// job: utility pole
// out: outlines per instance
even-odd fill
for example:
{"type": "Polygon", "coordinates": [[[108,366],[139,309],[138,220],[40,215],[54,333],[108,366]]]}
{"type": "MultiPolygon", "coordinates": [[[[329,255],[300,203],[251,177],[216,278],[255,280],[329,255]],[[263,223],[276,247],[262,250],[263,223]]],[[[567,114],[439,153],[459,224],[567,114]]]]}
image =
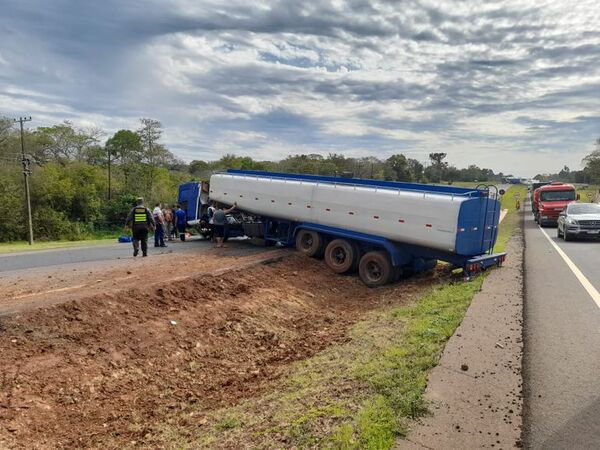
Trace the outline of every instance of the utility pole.
{"type": "Polygon", "coordinates": [[[21,117],[18,120],[13,118],[13,122],[18,122],[20,125],[20,132],[22,155],[22,161],[24,180],[25,184],[26,198],[28,217],[29,233],[29,245],[33,245],[33,238],[32,217],[30,196],[29,185],[29,177],[31,173],[30,166],[30,159],[25,155],[24,138],[23,123],[33,120],[31,117],[21,117]]]}
{"type": "Polygon", "coordinates": [[[111,150],[110,146],[107,146],[108,158],[108,199],[110,202],[111,198],[111,150]]]}

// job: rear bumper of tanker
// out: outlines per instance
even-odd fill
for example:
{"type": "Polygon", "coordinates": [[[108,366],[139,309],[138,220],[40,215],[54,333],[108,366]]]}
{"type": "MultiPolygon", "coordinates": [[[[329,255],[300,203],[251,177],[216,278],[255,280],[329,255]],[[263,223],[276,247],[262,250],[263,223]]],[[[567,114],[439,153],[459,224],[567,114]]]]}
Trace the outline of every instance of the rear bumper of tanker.
{"type": "Polygon", "coordinates": [[[469,277],[487,269],[488,268],[496,266],[498,267],[502,265],[506,258],[507,254],[503,252],[500,253],[481,255],[477,257],[468,259],[464,263],[462,267],[466,277],[469,277]]]}

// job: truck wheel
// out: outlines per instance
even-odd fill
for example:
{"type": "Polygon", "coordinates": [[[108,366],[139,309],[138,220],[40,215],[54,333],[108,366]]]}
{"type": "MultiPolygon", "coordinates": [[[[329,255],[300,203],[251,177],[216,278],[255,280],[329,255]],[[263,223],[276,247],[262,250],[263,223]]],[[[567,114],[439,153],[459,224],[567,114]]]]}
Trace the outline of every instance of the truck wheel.
{"type": "Polygon", "coordinates": [[[557,229],[557,238],[561,238],[563,237],[563,233],[561,233],[560,226],[558,226],[557,229]]]}
{"type": "Polygon", "coordinates": [[[296,241],[296,249],[300,252],[308,256],[313,257],[318,257],[322,256],[323,250],[324,245],[322,236],[318,233],[314,231],[305,230],[301,230],[297,232],[296,241]]]}
{"type": "Polygon", "coordinates": [[[392,266],[387,253],[380,251],[372,251],[367,253],[360,259],[359,268],[359,278],[369,287],[375,287],[382,286],[389,282],[392,276],[393,271],[392,266]]]}
{"type": "Polygon", "coordinates": [[[335,239],[328,244],[325,250],[325,262],[332,271],[336,273],[345,273],[357,268],[358,261],[358,246],[344,239],[335,239]]]}

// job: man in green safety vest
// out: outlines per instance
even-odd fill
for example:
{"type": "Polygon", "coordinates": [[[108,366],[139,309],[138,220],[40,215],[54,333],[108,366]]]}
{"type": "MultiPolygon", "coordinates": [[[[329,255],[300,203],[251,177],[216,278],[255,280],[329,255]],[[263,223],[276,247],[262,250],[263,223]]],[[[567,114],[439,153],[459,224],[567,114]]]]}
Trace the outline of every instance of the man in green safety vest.
{"type": "Polygon", "coordinates": [[[143,256],[147,257],[147,245],[148,233],[150,228],[155,229],[155,222],[151,211],[145,207],[143,198],[138,198],[136,201],[136,206],[131,209],[126,220],[125,229],[132,228],[132,241],[134,250],[133,255],[135,258],[139,253],[140,241],[143,256]]]}

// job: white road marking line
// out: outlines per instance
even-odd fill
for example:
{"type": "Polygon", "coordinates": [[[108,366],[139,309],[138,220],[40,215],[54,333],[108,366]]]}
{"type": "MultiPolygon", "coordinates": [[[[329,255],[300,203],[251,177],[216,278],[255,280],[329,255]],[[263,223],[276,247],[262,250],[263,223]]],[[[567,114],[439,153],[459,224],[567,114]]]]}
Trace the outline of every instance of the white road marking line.
{"type": "Polygon", "coordinates": [[[577,278],[581,284],[588,293],[599,308],[600,308],[600,293],[590,282],[587,278],[575,264],[568,256],[552,239],[543,228],[538,228],[556,250],[577,278]]]}

